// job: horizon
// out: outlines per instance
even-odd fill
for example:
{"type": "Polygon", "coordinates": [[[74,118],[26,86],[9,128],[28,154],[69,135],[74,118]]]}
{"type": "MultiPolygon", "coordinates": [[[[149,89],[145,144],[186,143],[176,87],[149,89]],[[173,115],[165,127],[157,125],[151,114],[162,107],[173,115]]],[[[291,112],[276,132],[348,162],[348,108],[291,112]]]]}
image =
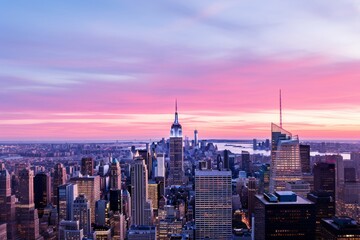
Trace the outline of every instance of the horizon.
{"type": "Polygon", "coordinates": [[[212,3],[205,1],[186,3],[181,2],[145,1],[140,4],[114,1],[100,2],[89,0],[86,5],[79,0],[68,2],[43,2],[35,0],[30,2],[25,1],[0,3],[0,31],[6,33],[0,36],[0,84],[0,123],[1,141],[33,140],[50,141],[104,139],[157,139],[168,135],[174,116],[174,101],[178,98],[179,110],[179,120],[184,128],[184,135],[191,137],[194,129],[198,129],[200,138],[228,138],[233,139],[270,138],[270,122],[279,122],[279,89],[282,90],[282,111],[284,128],[303,139],[327,139],[357,141],[360,135],[360,93],[358,85],[360,62],[360,32],[353,30],[358,28],[360,4],[354,1],[339,1],[285,2],[273,0],[265,5],[261,1],[241,2],[234,1],[212,3]]]}

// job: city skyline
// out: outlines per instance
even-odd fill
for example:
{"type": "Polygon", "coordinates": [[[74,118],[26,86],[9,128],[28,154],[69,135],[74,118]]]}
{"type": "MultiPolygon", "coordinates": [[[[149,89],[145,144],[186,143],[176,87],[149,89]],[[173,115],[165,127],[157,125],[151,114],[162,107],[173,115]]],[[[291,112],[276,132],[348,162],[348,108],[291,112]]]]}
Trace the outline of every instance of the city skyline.
{"type": "Polygon", "coordinates": [[[0,84],[0,121],[1,141],[94,140],[144,140],[168,137],[168,126],[173,120],[174,102],[177,97],[179,104],[179,117],[183,127],[184,136],[192,138],[194,129],[199,130],[199,138],[220,138],[237,139],[270,138],[270,122],[279,123],[278,91],[282,88],[283,100],[283,127],[300,136],[300,140],[356,140],[360,133],[360,115],[358,82],[360,62],[360,33],[356,31],[359,18],[360,4],[354,1],[321,1],[284,3],[280,1],[271,1],[267,6],[259,1],[214,3],[203,1],[189,3],[153,1],[140,4],[111,1],[104,3],[89,1],[84,5],[81,1],[44,3],[39,1],[20,1],[21,5],[15,2],[2,3],[0,10],[0,31],[5,32],[0,37],[0,84]]]}

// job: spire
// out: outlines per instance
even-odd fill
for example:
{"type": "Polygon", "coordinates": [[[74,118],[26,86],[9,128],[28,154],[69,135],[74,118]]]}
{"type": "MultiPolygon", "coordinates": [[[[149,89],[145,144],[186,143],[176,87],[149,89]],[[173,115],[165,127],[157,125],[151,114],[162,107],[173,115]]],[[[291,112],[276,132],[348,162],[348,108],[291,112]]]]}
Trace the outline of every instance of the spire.
{"type": "Polygon", "coordinates": [[[282,101],[281,92],[281,88],[279,92],[279,97],[280,111],[280,126],[282,129],[282,101]]]}
{"type": "Polygon", "coordinates": [[[178,119],[177,106],[177,100],[176,98],[175,105],[175,119],[174,123],[178,123],[178,119]]]}

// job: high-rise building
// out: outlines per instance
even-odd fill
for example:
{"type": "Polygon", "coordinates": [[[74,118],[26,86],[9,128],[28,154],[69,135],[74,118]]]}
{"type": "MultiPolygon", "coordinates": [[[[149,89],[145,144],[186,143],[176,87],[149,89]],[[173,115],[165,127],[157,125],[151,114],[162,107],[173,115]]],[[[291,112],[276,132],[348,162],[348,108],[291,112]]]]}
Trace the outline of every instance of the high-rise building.
{"type": "Polygon", "coordinates": [[[54,168],[53,178],[52,185],[52,203],[56,206],[58,202],[57,197],[57,188],[61,185],[65,184],[67,179],[67,177],[66,168],[61,163],[57,163],[54,168]]]}
{"type": "Polygon", "coordinates": [[[161,153],[158,153],[157,156],[157,165],[155,173],[155,178],[158,177],[165,177],[165,154],[161,153]]]}
{"type": "Polygon", "coordinates": [[[316,225],[316,239],[321,239],[321,219],[326,218],[331,218],[335,216],[335,202],[333,198],[330,193],[326,192],[315,192],[307,194],[307,198],[315,204],[316,225]]]}
{"type": "Polygon", "coordinates": [[[250,153],[247,151],[242,151],[241,154],[242,170],[246,172],[246,174],[249,174],[250,172],[250,153]]]}
{"type": "Polygon", "coordinates": [[[336,215],[339,216],[347,216],[352,218],[359,222],[360,222],[360,182],[344,182],[340,184],[338,184],[337,192],[336,205],[336,215]]]}
{"type": "Polygon", "coordinates": [[[321,224],[321,240],[344,240],[348,239],[351,240],[355,240],[360,239],[360,226],[355,220],[348,217],[333,217],[335,218],[322,219],[321,224]]]}
{"type": "Polygon", "coordinates": [[[80,194],[75,200],[73,206],[73,221],[79,221],[79,229],[83,229],[84,235],[88,236],[89,238],[91,235],[91,214],[90,205],[88,200],[84,194],[80,194]]]}
{"type": "Polygon", "coordinates": [[[177,103],[176,102],[175,114],[175,118],[174,122],[171,127],[170,136],[170,143],[169,147],[170,155],[169,153],[170,159],[170,164],[168,184],[169,186],[174,185],[182,185],[184,181],[183,157],[183,146],[182,127],[179,122],[178,117],[177,107],[177,103]]]}
{"type": "Polygon", "coordinates": [[[300,154],[299,140],[297,136],[292,136],[291,133],[276,125],[276,124],[271,123],[272,137],[271,159],[270,176],[270,186],[269,188],[270,192],[284,190],[286,182],[302,180],[302,174],[300,154]]]}
{"type": "Polygon", "coordinates": [[[112,239],[115,240],[124,240],[126,235],[126,222],[125,217],[122,213],[116,212],[113,216],[112,227],[113,225],[113,234],[112,239]]]}
{"type": "Polygon", "coordinates": [[[45,208],[49,203],[50,205],[51,197],[51,179],[49,175],[44,172],[40,172],[35,175],[34,180],[34,196],[35,208],[38,210],[39,218],[41,218],[43,214],[45,208]]]}
{"type": "Polygon", "coordinates": [[[310,163],[310,145],[308,145],[300,144],[300,155],[301,163],[302,173],[309,173],[311,172],[310,163]]]}
{"type": "Polygon", "coordinates": [[[110,203],[110,210],[114,212],[122,212],[122,190],[120,189],[112,189],[109,191],[110,203]]]}
{"type": "Polygon", "coordinates": [[[84,236],[83,231],[83,229],[80,229],[79,225],[79,221],[62,220],[59,224],[59,228],[58,239],[65,240],[82,240],[84,236]]]}
{"type": "Polygon", "coordinates": [[[99,226],[109,226],[109,217],[110,205],[108,201],[104,200],[98,200],[97,202],[96,200],[95,213],[95,224],[99,226]]]}
{"type": "Polygon", "coordinates": [[[248,182],[248,216],[249,222],[251,225],[252,220],[253,212],[254,214],[255,200],[255,196],[257,192],[256,179],[257,178],[251,177],[248,182]]]}
{"type": "Polygon", "coordinates": [[[16,226],[15,203],[15,195],[11,195],[11,184],[10,175],[5,167],[4,163],[0,163],[0,222],[6,223],[6,231],[7,237],[6,237],[2,239],[15,240],[16,238],[16,226]]]}
{"type": "Polygon", "coordinates": [[[135,225],[150,225],[152,216],[148,216],[146,212],[148,209],[148,183],[147,170],[145,162],[143,159],[135,159],[131,167],[131,190],[132,224],[135,225]]]}
{"type": "MultiPolygon", "coordinates": [[[[100,178],[97,174],[97,176],[87,176],[89,175],[82,177],[75,177],[70,179],[70,181],[78,186],[78,193],[80,194],[84,194],[89,201],[90,205],[91,212],[94,213],[95,211],[95,205],[96,201],[100,199],[100,178]]],[[[95,214],[91,214],[91,223],[95,223],[95,214]]]]}
{"type": "Polygon", "coordinates": [[[16,215],[18,235],[21,239],[43,239],[39,233],[39,221],[37,209],[35,209],[34,200],[34,188],[33,184],[34,175],[33,171],[27,168],[23,168],[19,173],[19,202],[16,206],[16,215]]]}
{"type": "Polygon", "coordinates": [[[287,191],[278,191],[273,194],[265,193],[262,195],[256,195],[255,206],[255,214],[254,223],[255,239],[260,240],[291,239],[308,240],[315,239],[315,207],[313,203],[296,195],[295,193],[287,191]]]}
{"type": "Polygon", "coordinates": [[[81,174],[84,176],[88,176],[86,175],[93,176],[94,174],[94,161],[92,157],[85,157],[87,158],[82,158],[81,163],[81,174]]]}
{"type": "Polygon", "coordinates": [[[354,160],[357,176],[357,181],[360,181],[360,152],[351,152],[350,158],[353,162],[354,160]]]}
{"type": "Polygon", "coordinates": [[[7,239],[7,223],[1,223],[0,221],[0,239],[5,239],[3,240],[7,239]]]}
{"type": "Polygon", "coordinates": [[[204,170],[195,170],[195,215],[196,235],[196,239],[202,240],[203,239],[231,239],[232,235],[232,195],[231,182],[232,176],[230,171],[204,170]]]}
{"type": "Polygon", "coordinates": [[[199,147],[198,136],[198,130],[195,129],[194,132],[194,147],[197,148],[199,147]]]}
{"type": "Polygon", "coordinates": [[[285,190],[287,191],[291,191],[295,193],[299,196],[303,198],[307,198],[308,192],[309,194],[311,190],[310,185],[308,182],[302,181],[296,181],[292,182],[287,182],[285,186],[285,190]]]}
{"type": "Polygon", "coordinates": [[[56,205],[57,205],[58,215],[58,222],[62,221],[63,220],[71,220],[73,215],[73,203],[76,198],[78,195],[78,189],[77,184],[69,183],[66,184],[58,186],[57,193],[57,199],[58,201],[56,205]]]}
{"type": "Polygon", "coordinates": [[[120,164],[116,158],[113,158],[110,167],[110,189],[121,189],[121,169],[120,164]]]}
{"type": "Polygon", "coordinates": [[[131,240],[156,240],[156,227],[154,226],[140,225],[142,226],[131,226],[131,227],[128,231],[127,236],[129,237],[126,239],[131,240]]]}
{"type": "Polygon", "coordinates": [[[153,210],[157,210],[158,208],[158,187],[159,187],[157,183],[152,181],[148,183],[148,196],[152,203],[152,206],[153,210]]]}
{"type": "Polygon", "coordinates": [[[322,162],[319,162],[314,164],[313,170],[314,178],[314,191],[317,192],[322,192],[324,191],[330,193],[333,199],[335,199],[335,164],[322,162]]]}

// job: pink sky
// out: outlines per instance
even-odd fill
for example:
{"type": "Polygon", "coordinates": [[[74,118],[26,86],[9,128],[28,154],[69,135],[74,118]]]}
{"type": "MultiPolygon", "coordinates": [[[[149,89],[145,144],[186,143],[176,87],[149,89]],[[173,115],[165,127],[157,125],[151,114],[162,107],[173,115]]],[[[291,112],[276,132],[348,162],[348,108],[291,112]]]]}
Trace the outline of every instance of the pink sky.
{"type": "Polygon", "coordinates": [[[360,6],[355,3],[345,3],[316,1],[311,4],[287,4],[276,1],[267,8],[257,1],[249,3],[192,3],[188,5],[177,3],[161,4],[156,1],[141,7],[128,3],[110,3],[100,6],[95,2],[85,8],[79,1],[68,11],[64,8],[50,4],[28,5],[33,10],[25,13],[10,2],[0,10],[0,31],[9,33],[0,37],[0,140],[82,140],[157,139],[169,136],[169,130],[174,117],[174,102],[177,97],[179,104],[179,118],[186,135],[192,138],[194,129],[198,129],[200,138],[220,138],[245,139],[270,137],[270,123],[279,121],[278,96],[280,87],[283,93],[283,127],[304,139],[358,139],[360,132],[360,32],[352,31],[358,27],[360,6]]]}

